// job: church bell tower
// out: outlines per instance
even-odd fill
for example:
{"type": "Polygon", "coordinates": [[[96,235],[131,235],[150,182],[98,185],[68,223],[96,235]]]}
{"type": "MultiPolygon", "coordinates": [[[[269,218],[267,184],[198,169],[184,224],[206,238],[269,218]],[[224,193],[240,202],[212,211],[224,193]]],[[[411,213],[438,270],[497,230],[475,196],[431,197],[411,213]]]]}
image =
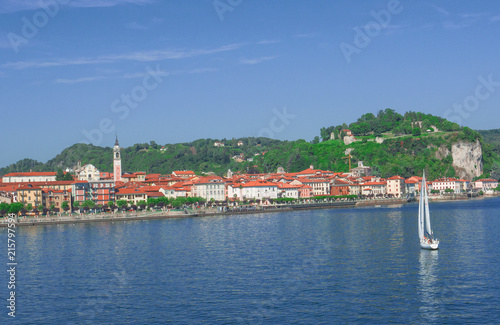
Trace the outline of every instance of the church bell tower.
{"type": "Polygon", "coordinates": [[[113,164],[114,168],[113,167],[114,175],[114,181],[115,183],[122,180],[121,177],[122,173],[121,164],[121,157],[120,148],[117,137],[116,136],[115,146],[114,144],[113,153],[114,160],[113,164]]]}

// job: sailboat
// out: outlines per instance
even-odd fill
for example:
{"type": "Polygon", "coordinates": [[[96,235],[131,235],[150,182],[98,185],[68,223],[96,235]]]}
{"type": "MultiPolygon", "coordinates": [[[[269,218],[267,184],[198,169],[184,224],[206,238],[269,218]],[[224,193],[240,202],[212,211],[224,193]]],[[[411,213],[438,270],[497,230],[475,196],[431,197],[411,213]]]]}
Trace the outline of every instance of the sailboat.
{"type": "Polygon", "coordinates": [[[418,215],[418,233],[420,241],[420,245],[422,249],[426,249],[433,250],[438,249],[439,244],[439,240],[435,239],[431,228],[430,219],[429,207],[428,202],[428,193],[426,183],[425,174],[424,170],[423,177],[421,187],[419,204],[418,215]]]}

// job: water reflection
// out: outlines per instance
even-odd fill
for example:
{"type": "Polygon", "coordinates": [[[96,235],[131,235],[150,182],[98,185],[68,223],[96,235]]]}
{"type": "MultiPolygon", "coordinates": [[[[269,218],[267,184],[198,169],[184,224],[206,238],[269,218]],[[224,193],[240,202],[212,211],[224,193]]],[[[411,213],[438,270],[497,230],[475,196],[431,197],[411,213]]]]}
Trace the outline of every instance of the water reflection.
{"type": "Polygon", "coordinates": [[[427,250],[421,250],[419,258],[419,277],[417,293],[418,291],[418,300],[421,305],[419,308],[419,317],[427,323],[432,323],[436,322],[440,311],[439,289],[437,285],[438,277],[438,267],[439,269],[438,259],[439,255],[437,250],[433,251],[427,250]]]}

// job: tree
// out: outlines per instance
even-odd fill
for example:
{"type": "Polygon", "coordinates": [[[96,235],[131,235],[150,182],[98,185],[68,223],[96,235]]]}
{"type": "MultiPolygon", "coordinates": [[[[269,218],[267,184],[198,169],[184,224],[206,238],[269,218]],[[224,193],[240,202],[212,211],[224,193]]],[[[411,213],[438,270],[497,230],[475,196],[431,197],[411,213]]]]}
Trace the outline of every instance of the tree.
{"type": "Polygon", "coordinates": [[[5,215],[8,213],[9,209],[9,204],[5,203],[6,202],[1,202],[0,205],[0,215],[4,216],[5,215]]]}
{"type": "Polygon", "coordinates": [[[24,204],[19,202],[15,202],[10,204],[8,213],[18,214],[24,207],[24,204]]]}
{"type": "Polygon", "coordinates": [[[73,177],[71,173],[67,172],[64,175],[63,180],[66,181],[73,181],[73,177]]]}
{"type": "Polygon", "coordinates": [[[128,204],[129,203],[125,200],[118,200],[116,203],[119,208],[122,208],[127,206],[128,204]]]}
{"type": "Polygon", "coordinates": [[[93,208],[96,206],[95,202],[91,200],[86,200],[80,205],[84,208],[92,209],[93,208]]]}
{"type": "Polygon", "coordinates": [[[56,175],[56,181],[60,181],[64,180],[64,176],[65,176],[63,171],[61,170],[63,169],[58,169],[56,175]]]}
{"type": "Polygon", "coordinates": [[[63,201],[61,206],[64,211],[68,211],[70,209],[69,204],[67,201],[63,201]]]}
{"type": "Polygon", "coordinates": [[[315,136],[312,142],[314,144],[316,144],[320,142],[320,140],[319,136],[315,136]]]}
{"type": "Polygon", "coordinates": [[[420,128],[413,128],[412,133],[413,136],[419,136],[421,135],[421,131],[420,128]]]}
{"type": "Polygon", "coordinates": [[[25,208],[26,208],[27,211],[29,211],[33,210],[33,207],[31,203],[28,203],[25,208]]]}

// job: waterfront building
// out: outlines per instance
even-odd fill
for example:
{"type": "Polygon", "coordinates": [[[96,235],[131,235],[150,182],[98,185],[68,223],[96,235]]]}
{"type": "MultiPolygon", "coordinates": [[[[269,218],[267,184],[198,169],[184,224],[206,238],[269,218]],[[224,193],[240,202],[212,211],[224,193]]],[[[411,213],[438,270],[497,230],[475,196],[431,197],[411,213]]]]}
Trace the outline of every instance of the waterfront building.
{"type": "Polygon", "coordinates": [[[73,202],[83,202],[87,200],[90,200],[91,196],[90,195],[90,187],[88,181],[78,181],[74,183],[73,182],[71,191],[73,198],[73,202]]]}
{"type": "Polygon", "coordinates": [[[302,184],[311,186],[313,190],[313,194],[314,196],[323,195],[329,195],[330,193],[330,181],[326,179],[322,178],[315,178],[299,177],[299,178],[291,182],[290,184],[296,185],[298,184],[302,185],[302,184]]]}
{"type": "Polygon", "coordinates": [[[377,197],[382,197],[386,195],[388,186],[386,181],[382,181],[378,182],[366,182],[360,185],[361,187],[361,193],[365,195],[373,195],[377,197]]]}
{"type": "Polygon", "coordinates": [[[332,179],[330,182],[330,194],[336,196],[344,195],[348,195],[350,194],[349,187],[349,183],[347,180],[337,179],[332,179]]]}
{"type": "Polygon", "coordinates": [[[387,179],[387,193],[388,195],[392,195],[395,197],[401,197],[405,192],[405,179],[402,177],[398,175],[391,177],[387,179]]]}
{"type": "Polygon", "coordinates": [[[131,204],[137,205],[139,201],[147,201],[148,196],[145,190],[137,188],[121,188],[117,190],[116,189],[115,197],[116,201],[124,200],[131,204]]]}
{"type": "Polygon", "coordinates": [[[219,201],[225,201],[225,184],[222,178],[215,176],[210,177],[201,177],[197,179],[192,181],[191,192],[191,197],[202,197],[208,201],[212,200],[219,201]]]}
{"type": "Polygon", "coordinates": [[[440,178],[433,181],[432,182],[432,189],[434,190],[438,190],[440,193],[444,193],[447,189],[449,189],[453,190],[453,193],[461,193],[463,187],[457,178],[440,178]]]}
{"type": "Polygon", "coordinates": [[[276,199],[278,196],[278,190],[277,184],[261,180],[252,180],[247,183],[228,185],[228,195],[231,199],[235,197],[242,200],[247,199],[276,199]]]}
{"type": "Polygon", "coordinates": [[[298,199],[299,197],[299,188],[304,185],[297,184],[293,185],[294,184],[286,184],[279,182],[277,182],[278,192],[278,197],[283,198],[289,198],[298,199]]]}
{"type": "Polygon", "coordinates": [[[45,207],[49,210],[53,204],[56,212],[62,212],[63,210],[62,208],[63,202],[68,202],[68,207],[69,207],[68,211],[71,211],[72,205],[71,195],[71,191],[65,190],[60,190],[44,189],[43,194],[45,197],[45,207]]]}
{"type": "Polygon", "coordinates": [[[16,189],[17,194],[17,198],[18,202],[24,203],[24,205],[31,204],[33,208],[37,207],[42,204],[44,206],[44,197],[42,193],[42,187],[34,186],[30,184],[21,186],[16,189]]]}
{"type": "Polygon", "coordinates": [[[97,205],[104,205],[111,201],[113,202],[115,199],[115,185],[114,181],[110,180],[100,180],[98,181],[78,181],[72,184],[72,188],[71,193],[72,193],[74,202],[78,201],[81,202],[88,200],[92,201],[97,205]]]}
{"type": "Polygon", "coordinates": [[[313,197],[313,189],[311,186],[302,184],[299,188],[299,198],[309,198],[313,197]]]}
{"type": "Polygon", "coordinates": [[[493,189],[497,188],[499,184],[499,181],[494,179],[480,179],[474,182],[474,188],[478,190],[481,190],[488,194],[489,194],[493,193],[493,189]]]}
{"type": "Polygon", "coordinates": [[[406,179],[405,182],[405,189],[406,193],[407,193],[411,195],[415,195],[415,194],[417,190],[418,182],[415,180],[406,179]]]}

